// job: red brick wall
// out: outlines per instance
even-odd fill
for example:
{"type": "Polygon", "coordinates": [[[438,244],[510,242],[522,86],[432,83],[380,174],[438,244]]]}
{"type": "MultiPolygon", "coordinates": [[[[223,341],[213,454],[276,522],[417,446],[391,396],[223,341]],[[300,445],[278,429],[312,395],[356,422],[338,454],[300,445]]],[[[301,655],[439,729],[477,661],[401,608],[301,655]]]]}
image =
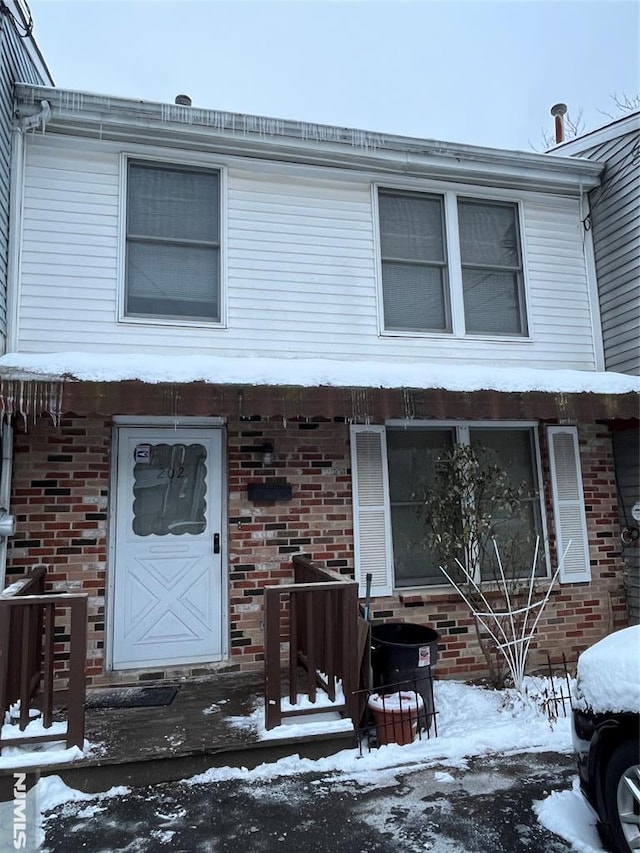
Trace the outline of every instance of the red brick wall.
{"type": "MultiPolygon", "coordinates": [[[[47,567],[47,589],[88,592],[88,654],[87,673],[90,680],[103,672],[105,582],[107,554],[107,516],[111,423],[102,419],[64,418],[58,427],[44,417],[35,424],[28,422],[26,433],[20,431],[20,423],[16,424],[11,510],[17,517],[16,535],[9,540],[7,567],[8,580],[12,580],[35,565],[42,564],[47,567]]],[[[68,634],[62,630],[56,638],[57,669],[64,672],[68,655],[68,634]]]]}
{"type": "MultiPolygon", "coordinates": [[[[261,668],[263,657],[263,586],[292,579],[290,554],[301,551],[322,564],[347,574],[353,570],[353,555],[349,441],[348,425],[340,421],[229,421],[227,425],[229,600],[230,659],[227,666],[245,669],[261,668]],[[249,502],[246,487],[253,482],[278,482],[282,479],[292,485],[292,501],[265,504],[249,502]],[[265,468],[258,448],[265,443],[274,444],[273,464],[265,468]]],[[[48,566],[50,587],[89,591],[88,672],[90,684],[206,673],[208,667],[180,668],[104,675],[104,604],[107,563],[107,526],[111,423],[101,418],[65,418],[58,427],[44,418],[16,435],[12,510],[18,517],[17,535],[9,541],[8,576],[9,582],[37,563],[48,566]]],[[[542,620],[533,652],[534,664],[537,650],[565,651],[569,657],[610,631],[626,624],[611,440],[607,428],[591,425],[579,428],[593,583],[558,587],[542,620]]],[[[454,593],[441,589],[423,594],[410,591],[373,602],[373,619],[410,621],[433,626],[442,634],[439,676],[482,676],[486,670],[468,611],[454,593]]],[[[58,637],[59,668],[65,670],[66,636],[58,637]]],[[[553,559],[553,521],[551,513],[547,521],[553,559]]]]}
{"type": "Polygon", "coordinates": [[[228,425],[230,614],[231,656],[245,668],[254,667],[263,660],[263,589],[266,585],[292,580],[291,553],[303,552],[321,564],[337,571],[353,570],[353,554],[349,445],[349,431],[346,423],[290,421],[285,424],[279,419],[273,422],[247,422],[228,425]],[[247,485],[258,482],[277,482],[284,480],[292,485],[292,501],[268,504],[252,503],[247,498],[247,485]],[[261,454],[256,451],[265,442],[274,446],[273,463],[269,468],[262,467],[261,454]]]}

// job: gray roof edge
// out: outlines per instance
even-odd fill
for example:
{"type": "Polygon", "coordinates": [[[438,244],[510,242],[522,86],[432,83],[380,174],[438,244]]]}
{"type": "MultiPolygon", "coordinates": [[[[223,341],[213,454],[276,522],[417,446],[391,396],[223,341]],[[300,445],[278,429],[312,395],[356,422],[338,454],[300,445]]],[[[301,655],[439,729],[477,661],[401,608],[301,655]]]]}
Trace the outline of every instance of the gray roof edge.
{"type": "Polygon", "coordinates": [[[570,156],[575,157],[603,143],[624,135],[640,130],[640,111],[636,111],[629,114],[613,120],[602,126],[573,139],[563,142],[546,152],[555,156],[566,157],[570,156]]]}
{"type": "Polygon", "coordinates": [[[132,127],[148,122],[158,126],[165,124],[184,129],[208,130],[218,137],[269,140],[294,140],[312,150],[326,150],[328,145],[348,150],[355,163],[364,152],[368,158],[388,152],[411,154],[422,156],[439,156],[509,168],[520,168],[558,173],[578,181],[583,177],[586,184],[596,185],[603,168],[601,164],[572,157],[550,157],[546,154],[533,153],[416,138],[352,128],[179,105],[20,83],[16,85],[16,98],[20,105],[37,107],[42,100],[47,100],[53,111],[51,123],[64,116],[91,123],[105,118],[104,112],[116,113],[120,121],[131,122],[132,127]]]}

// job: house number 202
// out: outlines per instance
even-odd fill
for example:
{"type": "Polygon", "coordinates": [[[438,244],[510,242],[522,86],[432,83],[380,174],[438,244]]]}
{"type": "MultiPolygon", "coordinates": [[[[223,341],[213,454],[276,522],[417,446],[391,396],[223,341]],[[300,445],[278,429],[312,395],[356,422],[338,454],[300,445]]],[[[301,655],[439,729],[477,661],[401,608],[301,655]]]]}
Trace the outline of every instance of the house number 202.
{"type": "Polygon", "coordinates": [[[161,468],[157,475],[157,479],[166,479],[170,480],[182,478],[184,477],[184,467],[180,465],[177,469],[171,468],[161,468]]]}

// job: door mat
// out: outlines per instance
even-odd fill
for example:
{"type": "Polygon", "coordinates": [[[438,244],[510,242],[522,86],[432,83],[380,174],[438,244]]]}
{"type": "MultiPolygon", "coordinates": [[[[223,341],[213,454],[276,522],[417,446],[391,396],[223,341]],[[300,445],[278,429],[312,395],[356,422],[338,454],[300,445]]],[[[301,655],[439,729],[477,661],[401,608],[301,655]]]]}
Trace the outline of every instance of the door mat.
{"type": "Polygon", "coordinates": [[[170,705],[177,693],[179,688],[175,686],[155,686],[153,687],[129,687],[101,690],[89,693],[86,698],[85,707],[90,709],[113,708],[111,709],[124,708],[165,706],[170,705]]]}

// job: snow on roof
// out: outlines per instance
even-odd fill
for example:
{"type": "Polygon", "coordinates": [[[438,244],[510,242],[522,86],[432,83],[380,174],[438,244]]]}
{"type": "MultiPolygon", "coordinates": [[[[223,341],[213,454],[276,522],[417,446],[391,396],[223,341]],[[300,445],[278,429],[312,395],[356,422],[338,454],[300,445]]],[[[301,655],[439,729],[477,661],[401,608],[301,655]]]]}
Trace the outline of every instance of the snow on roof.
{"type": "Polygon", "coordinates": [[[609,635],[583,652],[578,660],[577,681],[577,697],[580,705],[589,709],[595,713],[616,712],[629,712],[640,713],[640,625],[635,625],[609,635]]]}
{"type": "Polygon", "coordinates": [[[289,359],[207,356],[200,355],[96,354],[81,352],[62,352],[51,354],[8,354],[0,358],[0,379],[14,380],[35,379],[95,382],[116,382],[136,380],[147,384],[201,382],[220,385],[335,387],[438,389],[460,392],[476,391],[623,394],[640,392],[640,378],[618,373],[512,367],[403,362],[343,361],[328,359],[289,359]]]}

